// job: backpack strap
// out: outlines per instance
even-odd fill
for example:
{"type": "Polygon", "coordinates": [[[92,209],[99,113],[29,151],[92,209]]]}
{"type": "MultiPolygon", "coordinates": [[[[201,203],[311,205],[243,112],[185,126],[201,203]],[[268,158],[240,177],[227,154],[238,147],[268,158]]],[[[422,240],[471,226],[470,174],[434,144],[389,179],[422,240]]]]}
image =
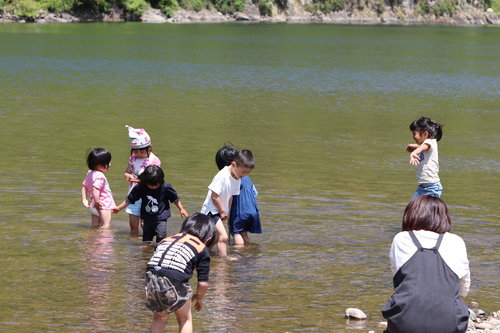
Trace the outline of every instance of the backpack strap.
{"type": "Polygon", "coordinates": [[[172,246],[179,240],[186,236],[186,233],[183,233],[180,237],[175,239],[174,241],[170,243],[166,250],[164,251],[161,257],[156,266],[159,267],[161,267],[161,265],[167,253],[172,246]]]}
{"type": "MultiPolygon", "coordinates": [[[[411,237],[413,241],[413,242],[418,249],[422,251],[423,249],[423,248],[417,238],[413,231],[408,231],[408,232],[411,237]]],[[[439,234],[438,239],[434,248],[431,249],[436,253],[438,252],[440,246],[444,236],[444,234],[439,234]]]]}
{"type": "Polygon", "coordinates": [[[439,235],[438,239],[434,248],[434,252],[437,252],[438,251],[444,236],[444,234],[439,234],[439,235]]]}
{"type": "Polygon", "coordinates": [[[417,238],[416,235],[415,235],[413,230],[412,230],[408,231],[408,232],[411,237],[413,241],[413,242],[418,249],[422,251],[423,249],[423,248],[417,238]]]}

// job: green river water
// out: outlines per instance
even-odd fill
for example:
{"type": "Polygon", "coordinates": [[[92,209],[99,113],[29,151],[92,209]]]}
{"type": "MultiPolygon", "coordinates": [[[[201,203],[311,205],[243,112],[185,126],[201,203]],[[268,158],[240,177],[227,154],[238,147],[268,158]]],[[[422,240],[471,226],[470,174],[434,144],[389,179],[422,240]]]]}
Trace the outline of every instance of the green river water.
{"type": "MultiPolygon", "coordinates": [[[[130,151],[126,125],[146,129],[152,138],[154,151],[188,212],[199,211],[210,182],[217,170],[213,155],[227,141],[254,152],[257,164],[250,177],[258,189],[264,234],[250,236],[253,243],[244,249],[228,248],[239,260],[231,263],[213,257],[210,288],[202,311],[194,314],[194,331],[228,333],[381,331],[376,325],[383,320],[379,310],[393,291],[388,253],[393,236],[400,230],[402,212],[416,187],[414,167],[410,165],[405,146],[412,141],[409,123],[424,114],[446,125],[439,149],[444,201],[448,204],[453,222],[452,231],[465,239],[471,264],[472,286],[466,302],[475,301],[486,311],[499,311],[499,255],[500,235],[498,198],[500,194],[500,27],[372,26],[258,24],[183,24],[98,23],[92,24],[0,24],[0,143],[4,155],[0,167],[0,292],[0,332],[148,332],[152,314],[143,305],[143,271],[154,247],[143,247],[139,238],[129,238],[128,214],[113,215],[111,231],[90,230],[90,215],[80,202],[81,183],[86,173],[85,157],[89,147],[106,147],[114,156],[107,176],[117,203],[125,199],[127,184],[123,177],[130,151]],[[362,326],[345,321],[344,312],[347,307],[359,307],[370,317],[362,326]]],[[[182,221],[176,210],[168,223],[169,234],[177,232],[182,221]]],[[[166,331],[177,331],[173,317],[166,331]]]]}

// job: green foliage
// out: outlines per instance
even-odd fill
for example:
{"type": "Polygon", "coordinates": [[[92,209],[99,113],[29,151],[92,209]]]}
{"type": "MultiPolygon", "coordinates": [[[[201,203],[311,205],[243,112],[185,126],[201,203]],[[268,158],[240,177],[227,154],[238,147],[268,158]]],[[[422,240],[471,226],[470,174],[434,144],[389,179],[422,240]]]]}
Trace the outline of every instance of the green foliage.
{"type": "Polygon", "coordinates": [[[457,4],[455,0],[437,0],[435,4],[434,5],[434,14],[439,17],[440,16],[448,15],[450,17],[454,15],[456,10],[456,4],[457,4]]]}
{"type": "Polygon", "coordinates": [[[175,11],[179,9],[179,6],[176,0],[162,0],[159,2],[159,6],[163,13],[164,13],[169,17],[174,17],[175,13],[175,11]]]}
{"type": "Polygon", "coordinates": [[[305,9],[312,12],[322,12],[326,14],[331,12],[334,11],[340,11],[344,9],[347,2],[347,0],[313,0],[312,4],[308,6],[305,6],[305,9]]]}
{"type": "Polygon", "coordinates": [[[415,5],[415,9],[414,11],[416,16],[421,16],[429,14],[431,11],[431,7],[428,1],[429,0],[426,0],[419,2],[415,5]]]}
{"type": "Polygon", "coordinates": [[[64,12],[66,11],[70,11],[76,4],[76,0],[40,0],[40,5],[49,12],[56,13],[64,12]]]}
{"type": "Polygon", "coordinates": [[[125,8],[132,16],[136,16],[137,17],[142,15],[149,6],[149,4],[144,0],[127,0],[125,3],[125,8]]]}
{"type": "Polygon", "coordinates": [[[259,1],[258,6],[259,12],[261,16],[267,16],[271,17],[272,15],[272,5],[270,1],[264,0],[263,1],[259,1]]]}
{"type": "Polygon", "coordinates": [[[500,0],[484,0],[484,2],[487,8],[492,8],[496,13],[500,13],[500,0]]]}
{"type": "Polygon", "coordinates": [[[206,5],[204,1],[202,0],[178,0],[178,3],[180,7],[189,11],[194,11],[198,12],[202,10],[206,5]]]}
{"type": "Polygon", "coordinates": [[[41,5],[39,3],[32,0],[20,0],[15,3],[12,4],[18,9],[14,13],[19,16],[25,17],[29,20],[33,20],[38,14],[40,10],[41,9],[42,9],[41,5]]]}
{"type": "Polygon", "coordinates": [[[239,11],[243,11],[245,8],[245,4],[243,0],[212,0],[213,2],[214,7],[216,10],[225,14],[232,14],[239,11]]]}

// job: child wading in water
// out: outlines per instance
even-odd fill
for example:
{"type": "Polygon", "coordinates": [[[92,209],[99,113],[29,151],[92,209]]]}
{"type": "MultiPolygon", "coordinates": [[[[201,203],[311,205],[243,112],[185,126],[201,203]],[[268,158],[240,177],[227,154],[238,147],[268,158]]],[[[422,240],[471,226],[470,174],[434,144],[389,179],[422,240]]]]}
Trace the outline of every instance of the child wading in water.
{"type": "Polygon", "coordinates": [[[421,195],[430,194],[440,198],[442,191],[442,187],[438,173],[439,173],[438,141],[442,138],[442,129],[443,125],[426,117],[422,117],[410,123],[410,129],[413,134],[413,138],[417,144],[409,144],[405,150],[410,153],[410,164],[416,166],[416,175],[418,187],[411,199],[412,200],[421,195]]]}
{"type": "MultiPolygon", "coordinates": [[[[229,216],[229,230],[234,238],[235,245],[241,246],[250,242],[248,235],[248,232],[255,233],[262,233],[259,211],[256,199],[258,193],[249,176],[241,178],[240,194],[233,196],[230,215],[229,216]]],[[[230,166],[238,152],[237,149],[230,145],[226,145],[217,152],[215,158],[218,169],[221,170],[226,166],[230,166]]]]}
{"type": "Polygon", "coordinates": [[[231,209],[233,195],[238,195],[240,192],[240,179],[246,176],[251,172],[255,165],[254,157],[251,151],[247,150],[241,150],[235,156],[230,165],[225,167],[216,174],[208,188],[209,190],[206,198],[203,204],[201,212],[212,217],[216,227],[217,235],[217,243],[218,255],[222,257],[227,257],[227,244],[228,236],[222,221],[228,220],[231,209]]]}
{"type": "Polygon", "coordinates": [[[174,203],[180,211],[181,217],[185,218],[189,215],[184,209],[176,192],[169,183],[165,183],[163,170],[159,166],[153,165],[149,165],[139,177],[140,183],[132,189],[125,200],[118,206],[112,209],[113,213],[117,213],[132,203],[134,203],[141,199],[141,217],[144,221],[143,242],[148,244],[152,242],[155,235],[157,244],[167,236],[167,220],[171,215],[169,202],[174,203]]]}
{"type": "Polygon", "coordinates": [[[154,314],[150,333],[163,333],[170,313],[174,312],[176,316],[180,333],[193,333],[191,307],[191,300],[196,301],[195,308],[199,312],[203,306],[203,298],[208,288],[210,264],[210,254],[208,248],[215,240],[215,227],[211,218],[201,213],[194,213],[183,222],[180,233],[165,239],[159,244],[147,265],[146,274],[146,305],[154,314]],[[192,290],[188,283],[196,268],[198,284],[196,294],[192,297],[192,290]]]}
{"type": "MultiPolygon", "coordinates": [[[[155,165],[160,166],[161,162],[159,158],[154,155],[152,151],[152,145],[150,137],[144,129],[136,129],[127,125],[126,124],[131,142],[131,155],[129,160],[129,164],[124,174],[124,178],[129,182],[129,194],[132,189],[139,181],[138,176],[150,165],[155,165]]],[[[141,200],[127,206],[126,211],[129,215],[130,235],[139,235],[140,214],[141,200]]]]}
{"type": "Polygon", "coordinates": [[[96,228],[101,227],[106,228],[110,228],[111,218],[111,209],[115,207],[114,199],[107,180],[104,173],[108,171],[110,167],[111,153],[107,150],[103,148],[93,148],[87,158],[87,165],[90,170],[88,172],[82,184],[82,202],[84,206],[90,209],[91,215],[91,227],[96,228]],[[87,198],[88,196],[91,200],[90,204],[87,198]]]}

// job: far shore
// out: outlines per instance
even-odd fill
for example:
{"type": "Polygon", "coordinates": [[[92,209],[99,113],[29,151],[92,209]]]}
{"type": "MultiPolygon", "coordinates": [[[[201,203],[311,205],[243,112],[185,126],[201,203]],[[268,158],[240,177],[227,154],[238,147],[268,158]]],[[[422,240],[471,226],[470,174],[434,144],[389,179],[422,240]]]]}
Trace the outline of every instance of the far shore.
{"type": "Polygon", "coordinates": [[[438,17],[431,15],[424,17],[415,15],[411,9],[396,12],[389,10],[380,13],[367,9],[360,11],[356,9],[349,11],[345,10],[326,14],[320,12],[310,13],[299,6],[281,11],[274,9],[272,16],[261,16],[255,5],[249,3],[243,12],[238,12],[230,15],[208,10],[203,10],[198,12],[182,10],[176,11],[174,17],[168,17],[158,9],[148,8],[141,17],[130,19],[120,8],[114,8],[108,13],[97,15],[90,13],[45,13],[41,11],[37,17],[31,20],[8,13],[0,13],[0,23],[72,23],[95,22],[127,22],[132,21],[146,23],[225,23],[229,22],[256,23],[264,22],[277,23],[307,24],[312,23],[335,24],[378,25],[439,25],[462,26],[477,26],[500,25],[500,16],[491,9],[481,10],[472,7],[459,12],[452,16],[444,16],[438,17]]]}

